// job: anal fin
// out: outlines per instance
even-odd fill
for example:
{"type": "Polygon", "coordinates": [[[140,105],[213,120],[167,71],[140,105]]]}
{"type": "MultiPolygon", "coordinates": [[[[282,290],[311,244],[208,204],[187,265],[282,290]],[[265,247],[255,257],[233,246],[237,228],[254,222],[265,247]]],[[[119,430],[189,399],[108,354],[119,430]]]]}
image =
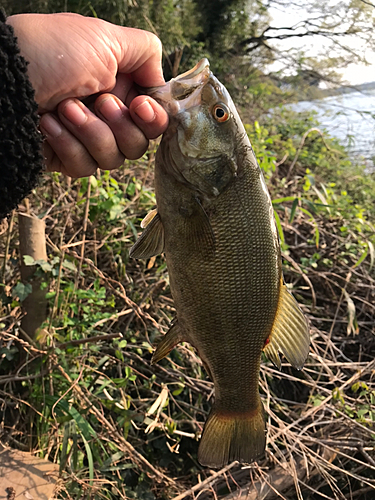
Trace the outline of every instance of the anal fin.
{"type": "Polygon", "coordinates": [[[179,327],[177,323],[172,325],[172,326],[162,339],[158,345],[152,357],[151,364],[155,364],[169,354],[170,351],[177,345],[184,340],[183,336],[179,327]]]}
{"type": "Polygon", "coordinates": [[[159,214],[153,210],[153,211],[148,214],[142,222],[143,226],[146,228],[130,250],[130,257],[138,259],[146,259],[162,253],[164,250],[164,229],[159,214]]]}
{"type": "Polygon", "coordinates": [[[280,370],[281,364],[278,352],[281,352],[292,366],[298,369],[302,368],[308,356],[310,340],[309,330],[307,321],[296,301],[283,282],[280,283],[280,294],[278,307],[271,333],[268,342],[263,349],[265,354],[280,370]]]}

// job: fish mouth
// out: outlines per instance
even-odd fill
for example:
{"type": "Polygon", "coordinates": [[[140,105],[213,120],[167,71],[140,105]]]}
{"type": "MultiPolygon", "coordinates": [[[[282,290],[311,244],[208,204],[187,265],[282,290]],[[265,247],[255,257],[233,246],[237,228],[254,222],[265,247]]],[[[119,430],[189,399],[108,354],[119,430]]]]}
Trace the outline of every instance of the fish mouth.
{"type": "Polygon", "coordinates": [[[174,79],[171,79],[177,81],[186,80],[190,80],[202,74],[203,71],[209,70],[209,66],[210,66],[209,62],[207,58],[202,58],[192,69],[187,71],[187,72],[181,74],[174,79]]]}
{"type": "Polygon", "coordinates": [[[163,86],[144,90],[147,94],[154,99],[172,116],[176,114],[181,110],[191,106],[200,104],[200,89],[205,85],[211,74],[208,58],[203,58],[190,70],[172,79],[163,86]]]}
{"type": "Polygon", "coordinates": [[[209,65],[209,61],[205,58],[196,64],[196,66],[190,70],[178,76],[170,81],[172,98],[178,100],[182,100],[192,94],[195,90],[203,85],[207,80],[209,76],[210,72],[209,65]]]}

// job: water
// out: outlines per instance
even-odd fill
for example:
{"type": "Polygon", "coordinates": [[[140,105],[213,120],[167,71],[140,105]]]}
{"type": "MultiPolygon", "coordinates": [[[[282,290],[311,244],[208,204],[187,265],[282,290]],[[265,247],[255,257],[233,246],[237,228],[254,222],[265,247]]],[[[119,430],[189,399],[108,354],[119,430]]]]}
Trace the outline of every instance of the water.
{"type": "Polygon", "coordinates": [[[363,156],[368,169],[373,171],[375,167],[375,89],[358,92],[328,97],[320,100],[308,101],[302,101],[292,106],[297,111],[304,111],[313,110],[318,113],[317,117],[321,125],[321,129],[325,128],[330,135],[339,139],[342,144],[348,146],[351,156],[354,157],[363,156]]]}

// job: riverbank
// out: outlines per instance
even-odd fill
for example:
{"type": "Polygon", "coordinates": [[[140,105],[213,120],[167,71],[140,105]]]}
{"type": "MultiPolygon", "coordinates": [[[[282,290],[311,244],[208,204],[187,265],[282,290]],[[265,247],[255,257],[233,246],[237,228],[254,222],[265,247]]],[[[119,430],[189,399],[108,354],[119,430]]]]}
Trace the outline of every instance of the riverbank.
{"type": "Polygon", "coordinates": [[[372,87],[363,87],[361,91],[353,91],[310,101],[301,101],[292,105],[293,110],[298,112],[307,111],[313,111],[317,114],[317,118],[322,128],[326,130],[330,135],[338,138],[343,145],[347,146],[353,159],[358,159],[363,156],[367,168],[371,169],[375,167],[375,82],[372,87]]]}

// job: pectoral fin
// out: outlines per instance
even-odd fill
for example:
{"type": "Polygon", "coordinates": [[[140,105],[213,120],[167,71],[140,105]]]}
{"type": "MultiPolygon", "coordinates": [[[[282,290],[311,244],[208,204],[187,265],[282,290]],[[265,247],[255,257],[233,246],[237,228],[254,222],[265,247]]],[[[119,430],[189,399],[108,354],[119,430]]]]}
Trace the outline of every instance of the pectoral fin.
{"type": "Polygon", "coordinates": [[[185,227],[184,232],[186,236],[187,245],[191,245],[193,252],[199,252],[203,258],[210,258],[214,256],[215,252],[215,238],[209,217],[199,200],[195,199],[192,212],[185,217],[185,227]]]}
{"type": "Polygon", "coordinates": [[[146,228],[158,213],[157,208],[151,210],[144,218],[141,223],[141,228],[146,228]]]}
{"type": "Polygon", "coordinates": [[[158,345],[152,357],[151,364],[155,364],[169,354],[170,351],[177,345],[184,340],[183,336],[179,327],[177,323],[172,325],[172,326],[166,334],[158,345]]]}
{"type": "Polygon", "coordinates": [[[164,229],[159,214],[153,210],[153,211],[148,214],[142,222],[143,226],[146,228],[130,250],[130,257],[138,259],[145,259],[162,253],[164,249],[164,229]]]}
{"type": "Polygon", "coordinates": [[[296,301],[283,282],[280,286],[280,294],[278,307],[273,326],[268,342],[264,348],[264,352],[269,359],[280,369],[281,365],[278,352],[281,352],[292,366],[298,369],[302,368],[308,355],[310,340],[309,331],[307,321],[296,301]]]}

